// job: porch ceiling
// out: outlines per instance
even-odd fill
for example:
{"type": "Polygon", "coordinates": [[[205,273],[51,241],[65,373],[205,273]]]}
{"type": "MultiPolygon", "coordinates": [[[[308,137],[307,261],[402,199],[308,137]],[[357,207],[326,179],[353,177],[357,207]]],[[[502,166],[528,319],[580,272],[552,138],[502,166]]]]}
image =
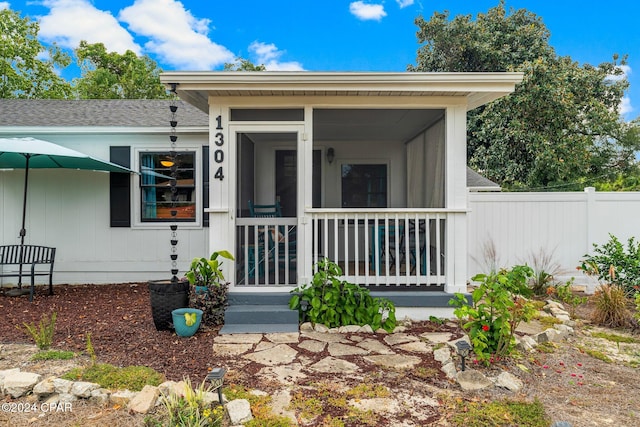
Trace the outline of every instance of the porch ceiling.
{"type": "Polygon", "coordinates": [[[250,96],[254,97],[273,96],[292,96],[317,97],[340,96],[365,97],[369,96],[386,97],[394,96],[421,97],[466,97],[469,110],[506,95],[513,91],[516,84],[522,81],[523,73],[427,73],[329,72],[163,72],[159,79],[169,88],[175,87],[177,93],[180,98],[208,113],[208,97],[250,96]]]}

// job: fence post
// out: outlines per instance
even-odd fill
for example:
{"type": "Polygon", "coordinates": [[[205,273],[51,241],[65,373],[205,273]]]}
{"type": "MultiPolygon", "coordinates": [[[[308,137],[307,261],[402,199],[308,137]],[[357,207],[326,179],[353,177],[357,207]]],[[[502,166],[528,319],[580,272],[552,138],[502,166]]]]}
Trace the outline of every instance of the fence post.
{"type": "Polygon", "coordinates": [[[586,194],[586,235],[587,247],[585,253],[589,253],[593,246],[593,236],[596,225],[595,205],[596,201],[596,189],[593,187],[587,187],[583,190],[586,194]]]}

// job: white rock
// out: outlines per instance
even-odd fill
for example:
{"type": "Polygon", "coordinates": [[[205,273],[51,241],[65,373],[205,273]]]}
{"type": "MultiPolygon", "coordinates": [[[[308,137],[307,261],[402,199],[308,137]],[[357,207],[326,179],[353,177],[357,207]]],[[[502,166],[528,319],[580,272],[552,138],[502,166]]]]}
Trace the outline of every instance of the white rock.
{"type": "Polygon", "coordinates": [[[451,352],[449,348],[447,347],[441,347],[441,348],[434,350],[433,354],[435,360],[443,364],[444,365],[450,362],[451,360],[451,352]]]}
{"type": "Polygon", "coordinates": [[[314,331],[322,333],[326,333],[330,330],[329,329],[326,325],[317,323],[319,324],[317,324],[314,325],[314,331]]]}
{"type": "Polygon", "coordinates": [[[444,365],[443,365],[441,369],[449,379],[455,379],[457,375],[457,372],[455,364],[452,361],[448,363],[444,365]]]}
{"type": "Polygon", "coordinates": [[[360,327],[358,331],[360,333],[374,333],[374,332],[370,325],[364,325],[360,327]]]}
{"type": "Polygon", "coordinates": [[[35,385],[33,389],[33,393],[40,396],[44,396],[49,395],[55,393],[54,377],[49,377],[35,385]]]}
{"type": "Polygon", "coordinates": [[[21,397],[32,391],[33,387],[39,382],[41,381],[41,375],[33,373],[17,371],[19,372],[8,373],[4,378],[3,385],[4,393],[8,394],[15,398],[21,397]]]}
{"type": "Polygon", "coordinates": [[[486,388],[492,386],[494,383],[481,373],[477,371],[468,369],[464,371],[459,372],[456,377],[458,382],[463,390],[468,391],[478,390],[486,388]]]}
{"type": "Polygon", "coordinates": [[[81,398],[87,398],[91,397],[91,392],[100,388],[99,384],[88,382],[78,381],[74,382],[71,388],[71,393],[81,398]]]}
{"type": "Polygon", "coordinates": [[[251,420],[253,417],[251,412],[250,405],[248,401],[244,399],[237,399],[230,402],[226,404],[226,409],[229,416],[231,425],[239,425],[251,420]]]}
{"type": "Polygon", "coordinates": [[[127,406],[131,399],[135,397],[135,393],[129,390],[118,390],[110,395],[109,400],[113,405],[127,406]]]}
{"type": "Polygon", "coordinates": [[[518,378],[512,374],[507,372],[503,372],[496,378],[496,386],[507,389],[513,392],[519,392],[523,387],[523,382],[518,378]]]}
{"type": "Polygon", "coordinates": [[[73,381],[68,380],[59,378],[55,378],[53,381],[54,389],[55,387],[55,392],[59,394],[66,393],[71,393],[71,388],[73,385],[73,381]]]}
{"type": "Polygon", "coordinates": [[[158,399],[160,393],[157,387],[149,385],[145,385],[144,388],[131,399],[128,406],[129,411],[142,414],[146,414],[155,407],[156,400],[158,399]]]}

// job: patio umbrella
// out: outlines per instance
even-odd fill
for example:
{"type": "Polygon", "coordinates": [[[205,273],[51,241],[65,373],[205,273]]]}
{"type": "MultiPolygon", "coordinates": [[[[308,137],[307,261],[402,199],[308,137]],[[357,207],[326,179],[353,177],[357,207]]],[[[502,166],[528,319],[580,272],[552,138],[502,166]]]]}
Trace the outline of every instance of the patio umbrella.
{"type": "MultiPolygon", "coordinates": [[[[24,138],[0,138],[0,169],[25,169],[22,221],[20,233],[22,247],[26,233],[25,224],[29,170],[36,168],[58,168],[114,172],[135,173],[135,171],[119,165],[92,157],[87,155],[47,141],[28,137],[24,138]]],[[[22,266],[20,266],[20,275],[22,272],[22,266]]]]}

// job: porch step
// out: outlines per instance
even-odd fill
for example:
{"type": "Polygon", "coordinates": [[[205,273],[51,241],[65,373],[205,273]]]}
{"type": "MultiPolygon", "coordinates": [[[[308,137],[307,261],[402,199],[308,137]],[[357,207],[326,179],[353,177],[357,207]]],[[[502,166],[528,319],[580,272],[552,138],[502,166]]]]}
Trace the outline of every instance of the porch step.
{"type": "Polygon", "coordinates": [[[299,332],[298,311],[289,309],[288,303],[291,296],[289,293],[277,292],[279,293],[230,293],[228,297],[229,305],[225,312],[225,319],[223,327],[219,334],[246,333],[265,333],[288,332],[299,332]]]}

